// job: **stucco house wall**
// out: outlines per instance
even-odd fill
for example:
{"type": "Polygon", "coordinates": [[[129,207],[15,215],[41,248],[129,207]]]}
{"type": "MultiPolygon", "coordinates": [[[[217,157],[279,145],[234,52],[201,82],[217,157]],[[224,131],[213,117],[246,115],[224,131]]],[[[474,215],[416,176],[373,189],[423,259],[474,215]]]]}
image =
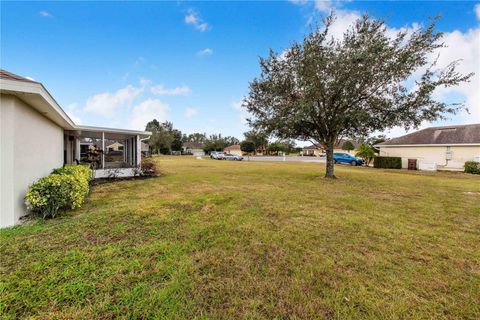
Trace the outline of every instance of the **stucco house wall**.
{"type": "Polygon", "coordinates": [[[230,149],[232,150],[228,150],[224,152],[234,155],[242,156],[243,154],[243,152],[239,149],[230,149]]]}
{"type": "Polygon", "coordinates": [[[187,149],[187,151],[191,152],[193,156],[197,157],[200,156],[204,156],[205,154],[204,150],[202,149],[187,149]]]}
{"type": "Polygon", "coordinates": [[[463,169],[465,161],[473,161],[475,156],[480,156],[480,145],[476,146],[448,146],[451,153],[451,160],[447,161],[446,162],[447,146],[396,146],[380,147],[380,156],[385,156],[402,157],[402,168],[408,168],[408,159],[417,159],[417,164],[419,161],[434,162],[441,168],[455,170],[459,170],[463,169]]]}
{"type": "Polygon", "coordinates": [[[20,217],[26,214],[26,209],[23,198],[30,184],[38,179],[47,175],[55,168],[62,166],[64,161],[64,133],[63,129],[16,97],[9,95],[1,94],[0,99],[1,111],[0,115],[1,121],[1,191],[0,216],[0,227],[4,227],[14,225],[20,217]]]}

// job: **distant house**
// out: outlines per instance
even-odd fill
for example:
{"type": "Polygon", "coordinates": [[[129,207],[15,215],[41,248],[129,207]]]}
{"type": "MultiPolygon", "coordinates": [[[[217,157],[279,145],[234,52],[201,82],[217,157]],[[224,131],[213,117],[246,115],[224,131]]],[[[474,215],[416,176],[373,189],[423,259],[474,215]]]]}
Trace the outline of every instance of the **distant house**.
{"type": "Polygon", "coordinates": [[[354,155],[358,149],[361,144],[359,141],[355,140],[344,139],[340,139],[338,143],[334,146],[334,152],[339,152],[348,153],[354,155]],[[354,148],[353,150],[349,150],[349,151],[343,149],[344,144],[347,142],[348,141],[349,141],[353,144],[354,148]]]}
{"type": "Polygon", "coordinates": [[[123,144],[120,143],[116,141],[116,142],[113,143],[109,145],[107,145],[107,151],[123,151],[124,147],[123,144]]]}
{"type": "MultiPolygon", "coordinates": [[[[340,139],[338,143],[334,146],[334,152],[336,152],[349,153],[353,155],[358,149],[358,147],[362,144],[358,141],[354,140],[340,139]],[[353,144],[354,148],[354,150],[343,150],[343,145],[348,141],[349,141],[353,144]]],[[[325,153],[325,148],[319,145],[311,145],[303,148],[301,152],[302,157],[303,156],[319,156],[325,153]]]]}
{"type": "Polygon", "coordinates": [[[237,145],[232,145],[225,148],[224,149],[223,151],[226,153],[237,155],[243,156],[242,155],[242,153],[241,148],[239,144],[235,144],[237,145]]]}
{"type": "Polygon", "coordinates": [[[301,154],[303,156],[320,156],[323,152],[324,154],[324,149],[321,147],[315,145],[311,145],[309,146],[303,147],[301,154]]]}
{"type": "Polygon", "coordinates": [[[427,128],[419,131],[386,141],[377,145],[380,150],[380,156],[393,156],[402,158],[402,168],[408,168],[408,159],[413,159],[417,160],[417,166],[421,167],[434,164],[438,169],[451,170],[459,170],[463,169],[465,161],[480,161],[480,124],[473,124],[471,125],[463,125],[436,127],[427,128]]]}
{"type": "Polygon", "coordinates": [[[204,144],[199,142],[185,142],[184,144],[183,142],[182,150],[184,153],[191,154],[194,156],[204,156],[205,154],[203,147],[204,149],[204,144]]]}

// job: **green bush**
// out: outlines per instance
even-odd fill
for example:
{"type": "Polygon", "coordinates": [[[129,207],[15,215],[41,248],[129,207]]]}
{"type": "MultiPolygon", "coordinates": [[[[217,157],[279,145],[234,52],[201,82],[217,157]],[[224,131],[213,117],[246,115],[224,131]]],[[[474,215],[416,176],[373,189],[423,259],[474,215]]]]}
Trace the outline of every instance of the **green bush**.
{"type": "Polygon", "coordinates": [[[65,167],[56,169],[49,175],[39,180],[35,183],[31,185],[25,197],[28,209],[40,215],[45,219],[55,217],[59,212],[63,210],[79,208],[82,204],[89,191],[90,182],[92,178],[92,170],[86,166],[76,165],[66,165],[65,167]]]}
{"type": "Polygon", "coordinates": [[[402,169],[402,162],[401,157],[388,157],[378,156],[374,158],[374,167],[377,168],[402,169]]]}
{"type": "Polygon", "coordinates": [[[480,174],[480,162],[472,161],[466,161],[464,165],[464,172],[467,173],[476,174],[480,174]]]}

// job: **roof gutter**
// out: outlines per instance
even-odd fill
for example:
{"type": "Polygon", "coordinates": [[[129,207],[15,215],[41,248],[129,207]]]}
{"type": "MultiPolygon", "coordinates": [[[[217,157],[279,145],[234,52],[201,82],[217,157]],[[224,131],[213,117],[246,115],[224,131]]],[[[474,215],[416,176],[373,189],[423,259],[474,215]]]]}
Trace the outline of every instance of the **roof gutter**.
{"type": "Polygon", "coordinates": [[[74,123],[49,92],[41,83],[4,79],[0,79],[0,93],[15,95],[20,99],[32,105],[35,109],[65,129],[74,129],[75,125],[74,123]],[[45,104],[39,103],[35,103],[28,101],[31,95],[39,95],[45,104]],[[54,114],[47,114],[52,111],[54,114]],[[55,116],[56,113],[61,119],[55,116]]]}
{"type": "Polygon", "coordinates": [[[394,144],[388,145],[381,145],[383,144],[374,145],[374,147],[379,148],[398,147],[428,147],[455,146],[480,146],[480,142],[478,143],[461,143],[441,144],[402,144],[392,145],[394,144]]]}
{"type": "Polygon", "coordinates": [[[31,106],[43,115],[64,129],[69,130],[89,131],[100,132],[105,132],[136,135],[145,136],[150,136],[152,132],[135,130],[88,126],[82,125],[76,125],[73,121],[57,102],[44,86],[38,82],[22,81],[18,80],[0,79],[0,93],[13,95],[31,106]],[[38,101],[38,99],[32,99],[33,95],[42,97],[42,101],[38,101]]]}

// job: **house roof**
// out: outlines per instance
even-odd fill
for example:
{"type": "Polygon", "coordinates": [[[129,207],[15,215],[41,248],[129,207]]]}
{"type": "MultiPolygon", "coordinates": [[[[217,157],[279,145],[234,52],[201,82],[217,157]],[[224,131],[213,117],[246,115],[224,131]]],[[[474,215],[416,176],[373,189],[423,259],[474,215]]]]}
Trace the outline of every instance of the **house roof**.
{"type": "Polygon", "coordinates": [[[0,69],[0,79],[5,79],[19,81],[23,81],[37,83],[37,82],[31,79],[17,75],[2,69],[0,69]]]}
{"type": "Polygon", "coordinates": [[[350,141],[353,145],[356,150],[361,144],[361,142],[356,140],[346,139],[340,139],[338,143],[333,147],[336,149],[342,149],[343,146],[345,142],[350,141]]]}
{"type": "Polygon", "coordinates": [[[427,128],[422,130],[389,140],[377,145],[379,146],[414,145],[443,145],[466,144],[480,144],[480,124],[472,124],[470,125],[459,125],[436,127],[427,128]]]}
{"type": "Polygon", "coordinates": [[[85,131],[89,132],[98,133],[105,132],[120,138],[133,135],[150,136],[151,132],[141,131],[109,128],[86,126],[77,125],[72,120],[43,85],[43,84],[12,73],[0,68],[0,93],[15,96],[64,129],[69,130],[78,134],[85,131]]]}
{"type": "Polygon", "coordinates": [[[224,151],[239,150],[241,150],[241,148],[239,144],[235,144],[237,145],[232,145],[225,148],[224,147],[224,151]]]}
{"type": "Polygon", "coordinates": [[[185,148],[192,149],[202,149],[204,148],[204,144],[199,142],[184,142],[183,145],[185,148]]]}
{"type": "MultiPolygon", "coordinates": [[[[352,142],[352,143],[356,150],[361,144],[359,141],[354,140],[340,139],[338,143],[334,146],[334,149],[340,149],[342,148],[344,143],[348,141],[352,142]]],[[[310,150],[320,149],[324,148],[320,145],[311,145],[309,146],[303,147],[304,150],[310,150]]]]}

